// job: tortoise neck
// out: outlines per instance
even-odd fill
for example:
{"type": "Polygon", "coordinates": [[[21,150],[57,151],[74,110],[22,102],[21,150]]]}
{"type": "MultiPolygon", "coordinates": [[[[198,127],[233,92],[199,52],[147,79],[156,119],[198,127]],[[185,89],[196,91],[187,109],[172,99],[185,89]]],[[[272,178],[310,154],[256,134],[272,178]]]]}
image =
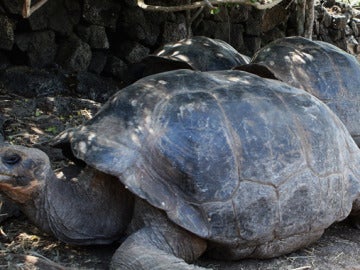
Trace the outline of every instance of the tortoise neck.
{"type": "Polygon", "coordinates": [[[55,177],[49,179],[46,184],[43,200],[43,209],[46,209],[46,223],[41,223],[43,228],[49,227],[54,235],[59,239],[70,244],[107,244],[119,239],[127,227],[132,216],[133,200],[132,194],[126,190],[117,178],[100,172],[92,168],[88,167],[84,168],[75,167],[70,171],[63,170],[64,177],[59,178],[55,177]]]}
{"type": "Polygon", "coordinates": [[[52,231],[49,225],[48,215],[48,211],[46,207],[47,195],[47,184],[51,178],[51,182],[57,180],[57,179],[53,171],[50,168],[46,175],[47,181],[38,181],[34,183],[30,183],[30,184],[27,188],[27,192],[23,192],[28,196],[17,196],[21,199],[15,201],[19,204],[22,211],[28,218],[30,221],[47,233],[52,234],[52,231]]]}

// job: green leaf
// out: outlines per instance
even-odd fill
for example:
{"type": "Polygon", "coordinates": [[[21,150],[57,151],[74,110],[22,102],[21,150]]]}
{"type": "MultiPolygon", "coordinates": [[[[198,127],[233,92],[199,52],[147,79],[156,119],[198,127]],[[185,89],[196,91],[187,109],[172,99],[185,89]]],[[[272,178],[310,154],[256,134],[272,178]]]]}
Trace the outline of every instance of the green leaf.
{"type": "Polygon", "coordinates": [[[36,118],[37,117],[43,114],[43,113],[40,109],[36,109],[35,114],[36,118]]]}
{"type": "Polygon", "coordinates": [[[210,10],[210,14],[215,15],[219,13],[220,12],[220,8],[218,7],[216,7],[210,10]]]}
{"type": "Polygon", "coordinates": [[[57,128],[54,126],[52,126],[45,129],[45,131],[49,133],[56,134],[57,132],[57,128]]]}

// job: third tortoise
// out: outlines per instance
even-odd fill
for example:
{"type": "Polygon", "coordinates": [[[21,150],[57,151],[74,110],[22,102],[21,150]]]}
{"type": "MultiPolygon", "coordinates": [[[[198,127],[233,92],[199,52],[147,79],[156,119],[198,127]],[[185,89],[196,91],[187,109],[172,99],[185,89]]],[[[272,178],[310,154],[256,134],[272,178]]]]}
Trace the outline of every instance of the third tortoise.
{"type": "Polygon", "coordinates": [[[318,98],[328,105],[338,116],[344,123],[358,145],[360,145],[360,64],[354,56],[329,43],[294,36],[290,37],[281,38],[270,43],[258,51],[254,56],[248,66],[239,67],[238,69],[247,70],[259,75],[271,78],[276,78],[293,86],[301,88],[305,90],[318,98]]]}

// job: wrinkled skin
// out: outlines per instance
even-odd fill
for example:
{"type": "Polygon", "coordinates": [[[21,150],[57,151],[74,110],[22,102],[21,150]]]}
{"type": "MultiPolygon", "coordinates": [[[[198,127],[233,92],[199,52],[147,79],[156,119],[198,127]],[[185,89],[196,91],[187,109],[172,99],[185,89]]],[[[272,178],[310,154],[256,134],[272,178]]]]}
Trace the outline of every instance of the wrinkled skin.
{"type": "Polygon", "coordinates": [[[118,239],[126,232],[127,237],[113,256],[111,267],[115,269],[202,269],[192,263],[203,254],[222,260],[238,260],[242,258],[268,258],[291,252],[317,240],[328,226],[347,217],[351,212],[355,222],[359,221],[360,169],[360,151],[342,123],[331,110],[320,101],[304,91],[273,80],[268,80],[242,71],[202,72],[180,70],[160,74],[145,78],[119,92],[110,99],[93,119],[83,126],[68,130],[58,136],[55,143],[72,150],[72,158],[82,160],[87,166],[70,172],[63,170],[64,177],[58,179],[52,171],[47,156],[37,149],[6,145],[0,148],[0,191],[6,196],[16,202],[35,224],[65,242],[76,244],[105,244],[118,239]]]}
{"type": "Polygon", "coordinates": [[[17,203],[30,220],[42,228],[45,232],[54,234],[61,240],[68,243],[85,245],[90,244],[105,244],[113,242],[121,237],[132,216],[133,202],[132,196],[115,178],[89,168],[84,168],[81,173],[79,169],[68,167],[63,169],[59,178],[56,177],[50,166],[49,160],[45,153],[37,149],[32,149],[20,146],[6,146],[1,147],[0,184],[0,190],[6,197],[17,203]],[[94,219],[98,220],[97,224],[94,219]]]}

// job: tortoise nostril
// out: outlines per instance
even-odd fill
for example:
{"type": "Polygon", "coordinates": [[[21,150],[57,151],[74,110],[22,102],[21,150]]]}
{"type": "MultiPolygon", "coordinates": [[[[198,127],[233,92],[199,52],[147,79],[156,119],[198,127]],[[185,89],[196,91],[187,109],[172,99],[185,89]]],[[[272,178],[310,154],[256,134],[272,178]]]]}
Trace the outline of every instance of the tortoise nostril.
{"type": "Polygon", "coordinates": [[[6,153],[2,158],[2,162],[7,165],[14,165],[21,161],[21,156],[15,153],[6,153]]]}

